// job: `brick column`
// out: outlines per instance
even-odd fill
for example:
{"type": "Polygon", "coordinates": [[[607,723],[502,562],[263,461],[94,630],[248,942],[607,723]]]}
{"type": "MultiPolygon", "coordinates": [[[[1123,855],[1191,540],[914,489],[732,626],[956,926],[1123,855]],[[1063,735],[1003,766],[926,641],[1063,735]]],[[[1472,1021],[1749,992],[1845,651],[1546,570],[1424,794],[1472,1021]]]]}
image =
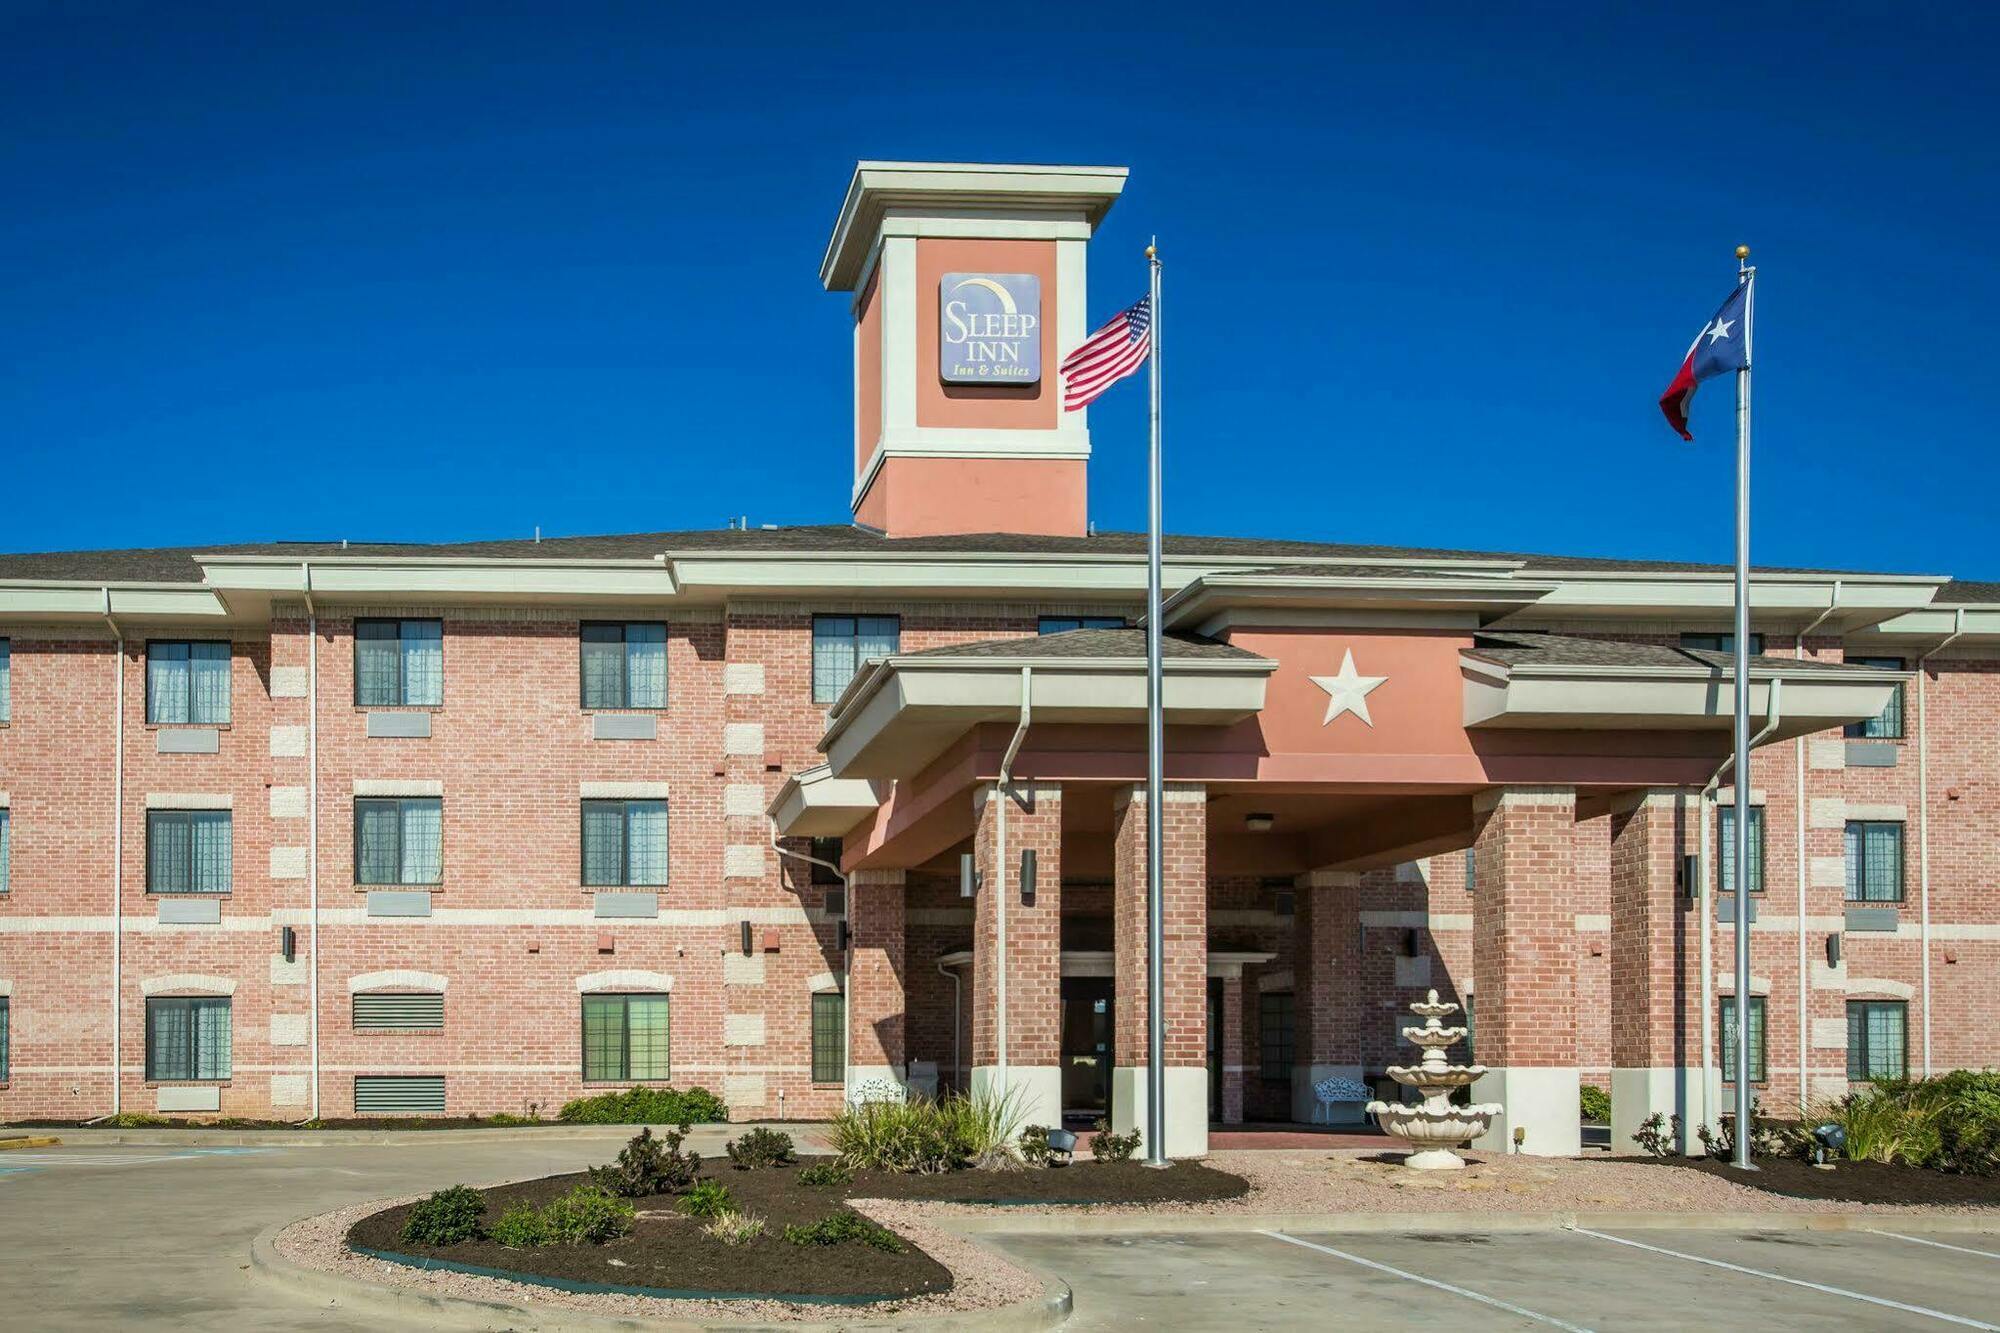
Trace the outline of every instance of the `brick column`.
{"type": "Polygon", "coordinates": [[[1473,1100],[1505,1107],[1477,1146],[1494,1151],[1510,1151],[1516,1129],[1526,1131],[1519,1150],[1532,1155],[1572,1156],[1580,1152],[1579,1081],[1576,1052],[1574,849],[1575,796],[1572,788],[1512,787],[1486,794],[1477,801],[1476,880],[1474,899],[1475,1051],[1487,1071],[1473,1086],[1473,1100]]]}
{"type": "Polygon", "coordinates": [[[1644,792],[1632,807],[1612,812],[1609,886],[1610,934],[1609,940],[1612,1128],[1613,1151],[1637,1151],[1632,1134],[1649,1116],[1682,1117],[1682,1151],[1691,1143],[1701,1106],[1699,930],[1698,902],[1684,898],[1677,886],[1677,870],[1688,832],[1680,798],[1668,791],[1644,792]]]}
{"type": "Polygon", "coordinates": [[[1359,933],[1359,875],[1353,872],[1321,870],[1297,877],[1295,884],[1294,1007],[1295,1043],[1291,1093],[1291,1118],[1302,1123],[1362,1124],[1364,1101],[1336,1102],[1322,1108],[1315,1088],[1328,1077],[1359,1081],[1362,1076],[1360,1023],[1363,1017],[1359,933]]]}
{"type": "Polygon", "coordinates": [[[980,880],[976,898],[971,996],[971,1089],[976,1094],[1005,1087],[1021,1100],[1026,1124],[1061,1126],[1060,1005],[1061,826],[1062,788],[1052,784],[1018,783],[1000,800],[991,785],[975,790],[975,862],[980,880]],[[1035,851],[1036,868],[1032,902],[1025,901],[1021,874],[1025,850],[1035,851]],[[1003,955],[1005,984],[1005,1023],[1001,1022],[1003,955]],[[1001,819],[1005,815],[1003,854],[1001,819]]]}
{"type": "MultiPolygon", "coordinates": [[[[1165,1094],[1165,1154],[1178,1158],[1207,1154],[1208,1095],[1206,1059],[1207,908],[1206,791],[1201,784],[1166,783],[1162,794],[1162,894],[1164,925],[1165,1094]]],[[[1148,942],[1146,792],[1137,784],[1114,796],[1114,859],[1115,1043],[1111,1120],[1115,1131],[1143,1130],[1147,1120],[1148,942]]]]}
{"type": "Polygon", "coordinates": [[[850,935],[846,1005],[848,1036],[846,1083],[849,1096],[866,1084],[887,1082],[901,1085],[905,1076],[905,873],[901,868],[853,871],[849,877],[848,919],[850,935]]]}
{"type": "Polygon", "coordinates": [[[1244,983],[1241,970],[1237,969],[1234,974],[1222,978],[1219,1044],[1219,1056],[1221,1063],[1221,1122],[1240,1125],[1245,1118],[1245,1089],[1246,1069],[1244,1031],[1244,983]]]}

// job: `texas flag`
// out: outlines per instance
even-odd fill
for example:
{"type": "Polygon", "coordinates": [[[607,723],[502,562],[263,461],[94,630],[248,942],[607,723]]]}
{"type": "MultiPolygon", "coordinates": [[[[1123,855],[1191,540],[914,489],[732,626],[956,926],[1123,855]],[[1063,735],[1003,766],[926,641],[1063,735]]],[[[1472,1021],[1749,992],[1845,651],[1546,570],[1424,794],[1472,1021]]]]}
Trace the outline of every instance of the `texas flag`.
{"type": "Polygon", "coordinates": [[[1686,440],[1694,439],[1688,429],[1691,402],[1699,384],[1719,374],[1745,369],[1748,361],[1744,338],[1744,314],[1747,286],[1740,283],[1696,337],[1676,375],[1658,402],[1670,425],[1686,440]]]}

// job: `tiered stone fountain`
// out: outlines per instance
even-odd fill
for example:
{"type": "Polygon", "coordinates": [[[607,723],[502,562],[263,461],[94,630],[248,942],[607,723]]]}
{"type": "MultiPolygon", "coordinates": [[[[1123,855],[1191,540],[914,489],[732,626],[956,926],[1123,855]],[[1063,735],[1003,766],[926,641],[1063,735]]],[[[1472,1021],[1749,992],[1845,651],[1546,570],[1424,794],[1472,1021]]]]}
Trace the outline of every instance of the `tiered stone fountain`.
{"type": "Polygon", "coordinates": [[[1453,1170],[1466,1164],[1452,1149],[1482,1135],[1504,1108],[1499,1104],[1454,1105],[1448,1100],[1452,1091],[1470,1084],[1485,1072],[1484,1066],[1446,1064],[1445,1049],[1467,1036],[1464,1027],[1444,1028],[1440,1020],[1458,1011],[1459,1005],[1440,1001],[1434,988],[1425,1002],[1410,1004],[1411,1012],[1426,1020],[1424,1026],[1402,1029],[1405,1038],[1423,1049],[1422,1061],[1415,1067],[1389,1067],[1387,1073],[1400,1084],[1418,1089],[1425,1099],[1415,1104],[1371,1101],[1366,1108],[1387,1134],[1405,1141],[1412,1149],[1404,1164],[1418,1170],[1453,1170]]]}

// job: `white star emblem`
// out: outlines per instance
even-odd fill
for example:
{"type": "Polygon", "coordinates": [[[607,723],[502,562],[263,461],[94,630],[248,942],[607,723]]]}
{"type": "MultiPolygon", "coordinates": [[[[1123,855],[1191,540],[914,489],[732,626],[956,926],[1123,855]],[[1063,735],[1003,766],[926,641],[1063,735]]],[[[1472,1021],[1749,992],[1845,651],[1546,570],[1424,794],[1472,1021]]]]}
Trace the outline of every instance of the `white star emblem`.
{"type": "Polygon", "coordinates": [[[1708,336],[1710,344],[1729,337],[1729,330],[1735,321],[1727,321],[1719,319],[1713,322],[1708,332],[1708,336]]]}
{"type": "Polygon", "coordinates": [[[1387,677],[1368,677],[1357,674],[1351,649],[1347,649],[1338,676],[1310,676],[1312,682],[1328,693],[1329,699],[1322,726],[1329,724],[1344,712],[1352,712],[1365,724],[1372,728],[1372,721],[1365,697],[1386,681],[1387,677]]]}

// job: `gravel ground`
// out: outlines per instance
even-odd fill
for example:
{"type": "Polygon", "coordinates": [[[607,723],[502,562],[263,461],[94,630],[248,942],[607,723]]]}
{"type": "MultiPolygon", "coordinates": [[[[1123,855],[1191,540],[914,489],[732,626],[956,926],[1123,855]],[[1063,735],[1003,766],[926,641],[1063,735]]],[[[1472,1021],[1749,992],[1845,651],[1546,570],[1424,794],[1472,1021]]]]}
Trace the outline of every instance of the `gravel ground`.
{"type": "Polygon", "coordinates": [[[996,1307],[1041,1296],[1041,1281],[988,1248],[925,1223],[922,1206],[887,1202],[856,1203],[856,1209],[895,1229],[953,1272],[953,1289],[904,1301],[857,1307],[747,1300],[721,1301],[673,1300],[639,1296],[579,1294],[498,1279],[440,1271],[424,1271],[352,1254],[343,1244],[347,1230],[362,1216],[421,1196],[371,1201],[301,1221],[281,1231],[275,1241],[280,1256],[296,1264],[380,1285],[410,1289],[441,1297],[509,1301],[617,1317],[645,1317],[695,1322],[764,1321],[828,1322],[860,1308],[872,1317],[894,1315],[922,1316],[996,1307]]]}

